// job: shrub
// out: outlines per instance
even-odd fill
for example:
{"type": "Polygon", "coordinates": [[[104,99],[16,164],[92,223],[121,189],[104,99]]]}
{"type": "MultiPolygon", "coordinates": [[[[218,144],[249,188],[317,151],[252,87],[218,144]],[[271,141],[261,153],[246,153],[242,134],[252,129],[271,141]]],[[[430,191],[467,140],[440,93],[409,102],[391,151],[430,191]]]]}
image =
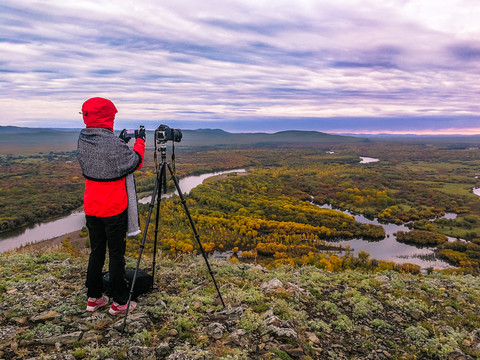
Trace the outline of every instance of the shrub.
{"type": "Polygon", "coordinates": [[[429,334],[428,330],[421,326],[409,326],[405,331],[405,335],[411,339],[411,340],[416,341],[422,342],[426,340],[429,334]]]}

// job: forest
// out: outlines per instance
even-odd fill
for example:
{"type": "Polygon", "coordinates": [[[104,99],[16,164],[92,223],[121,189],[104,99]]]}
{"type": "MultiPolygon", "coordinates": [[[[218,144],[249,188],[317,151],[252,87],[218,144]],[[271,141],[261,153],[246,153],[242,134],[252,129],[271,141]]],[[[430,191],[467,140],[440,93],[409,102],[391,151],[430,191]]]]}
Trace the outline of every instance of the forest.
{"type": "MultiPolygon", "coordinates": [[[[296,266],[308,263],[327,268],[347,266],[350,250],[334,243],[340,239],[362,238],[374,241],[385,236],[383,227],[357,223],[353,217],[334,210],[321,208],[317,205],[329,204],[335,208],[365,215],[386,223],[408,224],[411,230],[404,234],[397,234],[399,241],[435,248],[438,256],[467,271],[477,272],[480,259],[480,198],[471,191],[480,184],[475,174],[480,173],[479,149],[468,144],[434,143],[430,144],[376,141],[366,142],[289,144],[248,147],[185,147],[177,149],[176,170],[179,177],[224,169],[247,168],[248,174],[214,178],[195,188],[186,199],[207,252],[232,250],[237,260],[256,259],[275,264],[287,263],[296,266]],[[365,164],[360,163],[360,156],[374,157],[380,161],[365,164]],[[454,213],[456,218],[443,218],[444,213],[454,213]]],[[[0,157],[0,229],[7,230],[62,214],[81,206],[84,182],[73,152],[52,152],[33,155],[0,157]]],[[[179,201],[176,197],[162,200],[162,223],[159,239],[160,247],[173,254],[196,252],[197,247],[179,201]]],[[[143,169],[136,173],[137,191],[143,195],[151,193],[156,177],[153,160],[153,149],[148,149],[143,169]]],[[[137,250],[141,236],[130,241],[130,251],[137,250]]],[[[140,205],[142,226],[145,222],[147,207],[140,205]]],[[[149,231],[147,247],[151,247],[153,231],[149,231]]],[[[364,263],[374,260],[363,254],[364,263]]]]}
{"type": "MultiPolygon", "coordinates": [[[[478,197],[470,191],[479,183],[475,176],[479,169],[478,150],[467,147],[453,149],[443,146],[408,145],[374,144],[323,148],[302,147],[267,149],[236,149],[218,151],[225,156],[235,158],[248,151],[251,157],[250,174],[243,176],[234,175],[209,181],[194,189],[188,198],[188,204],[202,233],[206,248],[210,251],[232,249],[239,259],[270,259],[274,264],[289,263],[293,265],[308,263],[326,267],[331,266],[330,257],[339,265],[340,253],[348,254],[348,249],[341,249],[334,244],[337,239],[362,238],[372,240],[385,237],[381,227],[356,223],[352,217],[337,211],[319,208],[315,205],[330,204],[341,209],[363,214],[387,223],[406,223],[413,229],[405,234],[398,234],[400,241],[421,246],[435,247],[437,256],[469,272],[477,273],[480,256],[478,197]],[[368,164],[359,164],[359,155],[377,157],[381,161],[368,164]],[[458,214],[454,220],[441,218],[446,212],[458,214]],[[324,252],[330,252],[333,256],[326,256],[324,252]]],[[[175,254],[197,250],[180,204],[174,200],[164,200],[162,206],[162,225],[160,239],[163,249],[175,254]]]]}

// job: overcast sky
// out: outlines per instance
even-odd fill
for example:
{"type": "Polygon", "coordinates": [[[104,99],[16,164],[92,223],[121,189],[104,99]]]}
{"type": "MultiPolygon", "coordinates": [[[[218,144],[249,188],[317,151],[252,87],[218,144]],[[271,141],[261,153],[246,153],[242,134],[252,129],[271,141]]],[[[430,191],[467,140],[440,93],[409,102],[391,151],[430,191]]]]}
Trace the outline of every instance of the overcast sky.
{"type": "Polygon", "coordinates": [[[369,133],[381,132],[414,133],[480,133],[480,0],[238,0],[234,1],[150,0],[74,0],[1,0],[0,9],[0,125],[56,127],[84,127],[79,109],[87,98],[99,96],[111,99],[118,109],[116,128],[145,124],[147,128],[154,128],[161,123],[184,129],[221,128],[230,131],[274,131],[292,129],[309,129],[328,132],[369,133]]]}

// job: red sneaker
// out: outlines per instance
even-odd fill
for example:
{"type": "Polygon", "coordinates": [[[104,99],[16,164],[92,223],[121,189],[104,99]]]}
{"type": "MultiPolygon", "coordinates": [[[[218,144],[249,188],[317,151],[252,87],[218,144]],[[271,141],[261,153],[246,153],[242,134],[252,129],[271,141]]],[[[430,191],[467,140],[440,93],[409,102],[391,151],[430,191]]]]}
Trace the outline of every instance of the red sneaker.
{"type": "Polygon", "coordinates": [[[100,298],[97,299],[89,297],[87,302],[87,306],[86,310],[91,312],[95,311],[101,307],[102,307],[108,304],[109,300],[109,298],[105,295],[100,298]]]}
{"type": "MultiPolygon", "coordinates": [[[[110,307],[109,312],[111,315],[124,314],[127,312],[127,307],[128,303],[123,305],[119,305],[118,303],[114,302],[113,302],[110,307]]],[[[131,301],[130,304],[129,308],[129,312],[133,311],[137,304],[135,301],[131,301]]]]}

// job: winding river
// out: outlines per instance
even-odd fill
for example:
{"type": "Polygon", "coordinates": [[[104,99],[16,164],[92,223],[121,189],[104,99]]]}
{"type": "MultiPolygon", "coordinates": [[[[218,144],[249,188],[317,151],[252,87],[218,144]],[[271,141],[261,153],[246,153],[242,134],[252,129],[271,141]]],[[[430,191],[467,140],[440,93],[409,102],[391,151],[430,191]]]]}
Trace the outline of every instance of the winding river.
{"type": "MultiPolygon", "coordinates": [[[[451,267],[445,262],[435,258],[433,248],[422,248],[397,242],[394,233],[398,231],[410,231],[406,225],[382,224],[376,219],[371,220],[361,215],[352,214],[347,211],[342,211],[348,215],[353,216],[357,222],[368,224],[380,225],[384,228],[386,235],[384,239],[377,241],[369,241],[361,239],[342,240],[334,244],[350,245],[356,255],[361,250],[367,251],[374,258],[380,260],[390,260],[398,263],[407,262],[419,265],[423,268],[432,267],[441,269],[451,267]]],[[[29,226],[0,234],[0,253],[6,251],[20,247],[29,243],[34,243],[64,235],[71,232],[79,230],[85,225],[85,219],[83,211],[76,211],[69,215],[50,221],[29,226]]],[[[187,195],[194,187],[202,184],[204,180],[210,177],[231,173],[243,173],[246,169],[233,170],[214,172],[196,176],[190,176],[179,180],[180,189],[187,195]]],[[[138,201],[142,203],[150,203],[151,195],[138,201]]],[[[379,161],[376,159],[362,157],[367,161],[363,163],[379,161]]],[[[331,205],[323,205],[319,207],[332,209],[331,205]]],[[[172,196],[173,192],[162,196],[172,196]]],[[[445,216],[455,216],[449,213],[445,216]]]]}
{"type": "MultiPolygon", "coordinates": [[[[71,232],[79,230],[85,225],[85,217],[83,211],[75,211],[69,215],[61,217],[57,219],[40,223],[1,233],[0,234],[0,253],[20,247],[30,243],[34,243],[64,235],[71,232]]],[[[196,176],[189,176],[179,180],[179,184],[180,188],[184,194],[188,194],[193,188],[201,184],[206,179],[210,177],[231,173],[241,173],[247,171],[244,169],[234,169],[236,170],[219,171],[196,176]]],[[[149,203],[152,196],[148,196],[139,200],[140,203],[149,203]]],[[[174,193],[162,195],[167,197],[172,196],[174,193]]]]}

